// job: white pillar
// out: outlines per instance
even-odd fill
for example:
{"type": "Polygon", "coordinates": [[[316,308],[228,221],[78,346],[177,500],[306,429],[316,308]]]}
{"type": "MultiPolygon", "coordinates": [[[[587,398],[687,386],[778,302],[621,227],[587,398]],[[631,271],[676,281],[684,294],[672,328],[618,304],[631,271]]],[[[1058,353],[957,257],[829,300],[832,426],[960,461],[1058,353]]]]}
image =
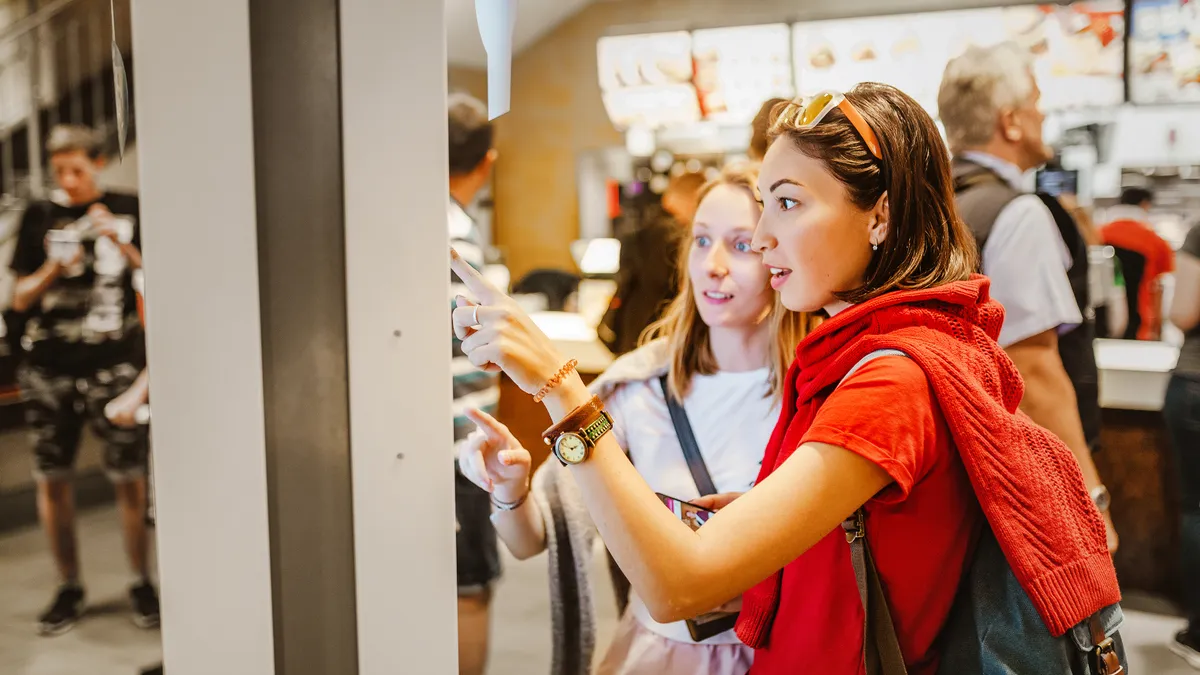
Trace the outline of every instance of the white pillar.
{"type": "Polygon", "coordinates": [[[450,400],[449,271],[448,267],[446,71],[444,1],[393,2],[342,0],[340,18],[351,422],[360,672],[364,675],[404,673],[451,675],[457,672],[455,569],[450,400]]]}
{"type": "Polygon", "coordinates": [[[172,675],[269,675],[275,671],[267,501],[248,15],[247,0],[133,0],[133,25],[141,205],[144,238],[157,502],[159,564],[162,583],[164,651],[172,675]]]}
{"type": "MultiPolygon", "coordinates": [[[[314,26],[298,15],[272,24],[273,13],[288,9],[280,0],[133,0],[137,126],[145,252],[165,657],[171,675],[326,673],[322,657],[346,663],[345,641],[356,635],[358,674],[453,675],[457,670],[448,269],[444,1],[339,0],[340,40],[303,40],[314,26]],[[296,317],[309,296],[328,314],[344,277],[312,248],[317,240],[336,245],[344,233],[346,347],[338,345],[340,309],[315,326],[296,317]],[[312,102],[340,85],[341,189],[326,190],[297,161],[337,176],[336,155],[310,150],[340,122],[324,97],[316,113],[312,102]],[[348,407],[353,519],[338,498],[345,486],[346,436],[301,431],[337,416],[348,407]],[[338,535],[338,515],[311,520],[313,540],[296,527],[324,503],[344,515],[354,543],[338,535]],[[299,62],[334,67],[283,83],[306,69],[283,58],[291,44],[306,50],[299,62]],[[350,592],[355,626],[335,635],[325,624],[343,615],[350,592]],[[290,429],[286,419],[304,406],[299,389],[314,389],[313,409],[290,429]],[[296,576],[314,566],[331,573],[307,586],[296,576]],[[348,590],[340,563],[353,555],[354,590],[348,590]],[[306,192],[289,201],[289,175],[306,192]],[[321,274],[289,283],[284,272],[321,274]],[[283,30],[251,45],[251,35],[283,30]],[[307,244],[288,237],[290,221],[307,244]],[[290,154],[286,134],[293,134],[298,149],[290,154]],[[289,109],[304,118],[287,125],[289,109]],[[308,200],[313,209],[287,209],[308,200]]],[[[309,2],[312,17],[327,5],[309,2]]]]}

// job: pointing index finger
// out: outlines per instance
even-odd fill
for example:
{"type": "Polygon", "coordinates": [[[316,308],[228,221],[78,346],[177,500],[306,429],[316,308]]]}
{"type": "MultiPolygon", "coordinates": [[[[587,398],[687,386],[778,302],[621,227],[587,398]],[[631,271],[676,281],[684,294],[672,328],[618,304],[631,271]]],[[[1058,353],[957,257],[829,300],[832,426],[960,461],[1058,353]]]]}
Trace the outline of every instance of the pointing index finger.
{"type": "Polygon", "coordinates": [[[471,292],[477,298],[484,303],[494,302],[502,293],[452,247],[450,251],[451,257],[450,265],[453,272],[471,292]]]}

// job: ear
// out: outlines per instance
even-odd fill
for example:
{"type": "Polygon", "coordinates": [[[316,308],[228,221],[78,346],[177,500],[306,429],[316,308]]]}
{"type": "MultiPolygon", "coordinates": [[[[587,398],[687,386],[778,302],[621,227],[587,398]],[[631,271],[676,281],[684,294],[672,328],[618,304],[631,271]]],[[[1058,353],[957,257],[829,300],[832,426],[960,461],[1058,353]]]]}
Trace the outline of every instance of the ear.
{"type": "Polygon", "coordinates": [[[1006,108],[1001,110],[998,121],[999,130],[1004,139],[1011,143],[1019,142],[1023,137],[1023,132],[1016,118],[1017,114],[1016,110],[1010,108],[1006,108]]]}
{"type": "Polygon", "coordinates": [[[889,225],[890,219],[890,209],[888,192],[884,192],[877,202],[870,214],[868,235],[870,245],[881,245],[888,237],[890,229],[889,225]]]}
{"type": "Polygon", "coordinates": [[[94,167],[98,170],[103,169],[107,164],[107,160],[104,156],[100,156],[93,160],[94,167]]]}

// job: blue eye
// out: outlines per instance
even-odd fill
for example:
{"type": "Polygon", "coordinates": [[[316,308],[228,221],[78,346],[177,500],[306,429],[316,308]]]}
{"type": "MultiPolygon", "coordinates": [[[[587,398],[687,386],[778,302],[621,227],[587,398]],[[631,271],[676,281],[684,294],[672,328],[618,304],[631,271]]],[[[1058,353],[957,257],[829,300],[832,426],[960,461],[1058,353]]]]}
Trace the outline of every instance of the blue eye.
{"type": "Polygon", "coordinates": [[[698,247],[704,248],[708,247],[711,243],[711,239],[707,236],[702,235],[695,238],[695,242],[698,247]]]}
{"type": "Polygon", "coordinates": [[[743,253],[749,253],[753,252],[751,242],[743,240],[736,243],[735,246],[736,250],[743,253]]]}
{"type": "Polygon", "coordinates": [[[797,200],[784,197],[779,197],[778,202],[782,209],[782,210],[786,211],[790,210],[800,203],[797,200]]]}

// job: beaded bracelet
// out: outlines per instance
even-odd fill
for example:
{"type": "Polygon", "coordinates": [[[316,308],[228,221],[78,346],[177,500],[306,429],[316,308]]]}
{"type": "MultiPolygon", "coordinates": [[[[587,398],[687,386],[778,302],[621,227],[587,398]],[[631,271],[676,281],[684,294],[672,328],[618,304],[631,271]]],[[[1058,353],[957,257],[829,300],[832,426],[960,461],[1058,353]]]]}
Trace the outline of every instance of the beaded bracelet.
{"type": "Polygon", "coordinates": [[[540,403],[551,390],[560,385],[569,374],[574,371],[578,364],[577,359],[571,359],[534,395],[533,399],[535,403],[540,403]]]}

